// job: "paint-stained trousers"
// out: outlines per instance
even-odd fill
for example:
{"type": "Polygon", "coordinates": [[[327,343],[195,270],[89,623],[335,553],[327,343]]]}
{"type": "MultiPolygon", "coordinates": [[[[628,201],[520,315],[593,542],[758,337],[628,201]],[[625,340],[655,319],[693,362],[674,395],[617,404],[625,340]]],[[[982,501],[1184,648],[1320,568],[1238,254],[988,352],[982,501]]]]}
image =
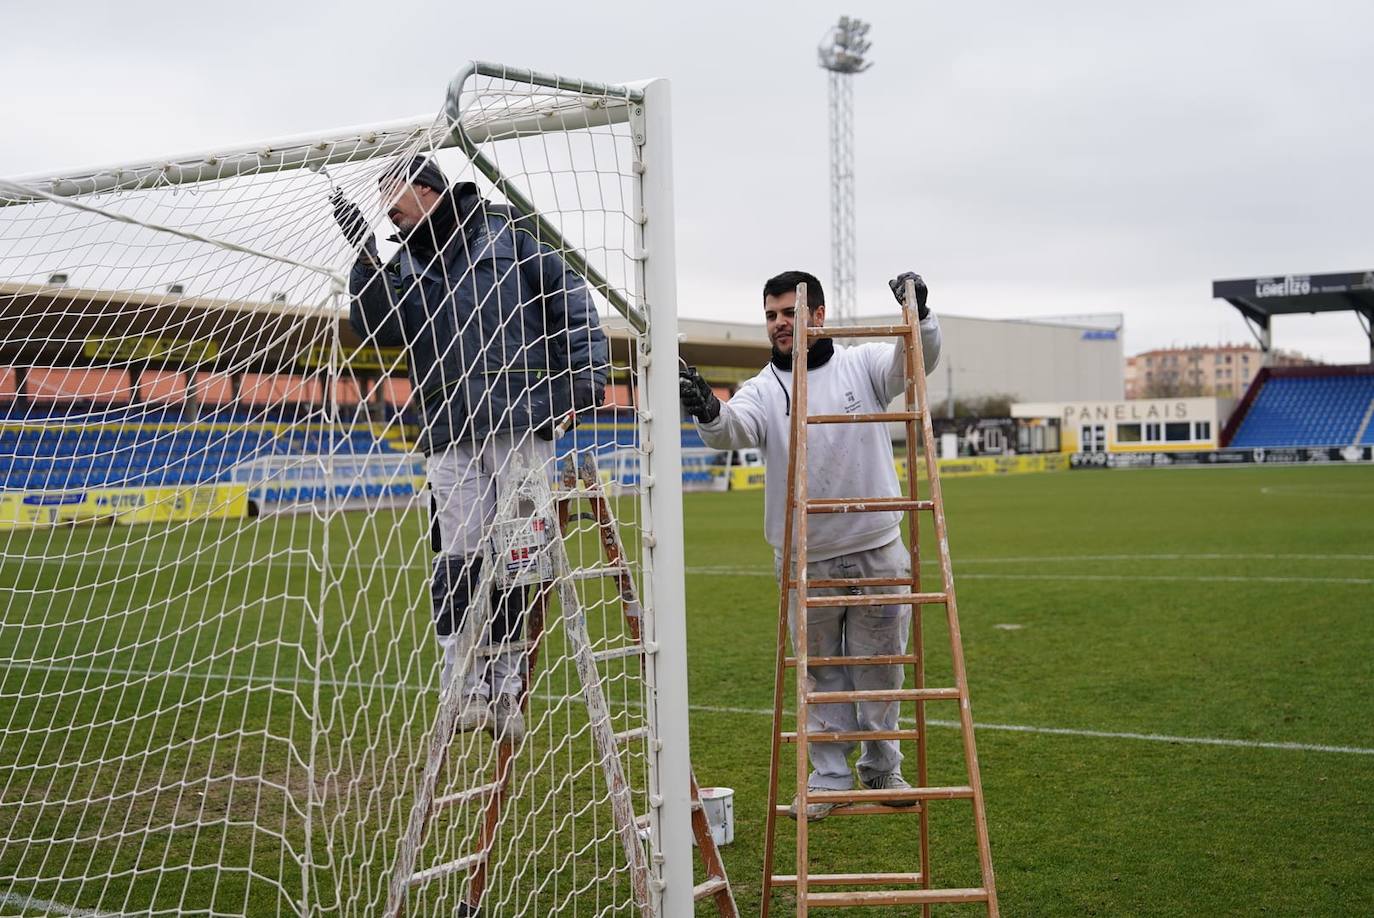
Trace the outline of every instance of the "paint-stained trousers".
{"type": "MultiPolygon", "coordinates": [[[[485,545],[490,536],[497,506],[498,488],[506,473],[512,456],[519,452],[530,469],[546,466],[553,460],[554,444],[525,431],[518,435],[493,434],[479,444],[454,444],[428,458],[427,478],[433,500],[433,521],[439,535],[431,588],[436,634],[442,653],[441,686],[446,686],[458,668],[458,633],[470,607],[480,605],[478,596],[473,595],[480,579],[485,545]]],[[[465,694],[486,697],[496,694],[519,694],[523,653],[512,651],[479,657],[477,665],[469,666],[464,683],[465,694]]],[[[478,639],[481,647],[499,646],[520,640],[526,608],[526,587],[503,590],[495,586],[491,592],[491,620],[478,639]]]]}
{"type": "MultiPolygon", "coordinates": [[[[909,606],[857,606],[810,608],[807,620],[807,647],[809,656],[868,656],[906,653],[911,615],[909,606]]],[[[880,547],[807,563],[808,580],[910,577],[910,556],[900,538],[880,547]]],[[[809,705],[808,732],[843,732],[892,730],[898,727],[899,702],[866,702],[809,705]]],[[[808,682],[813,692],[893,689],[902,687],[904,667],[897,665],[808,666],[808,682]]],[[[853,774],[847,759],[855,742],[809,743],[811,770],[809,787],[846,791],[853,787],[853,774]]],[[[857,767],[861,781],[898,771],[903,757],[895,740],[864,741],[857,767]]],[[[832,596],[892,592],[892,587],[855,588],[808,589],[811,596],[832,596]]],[[[795,589],[789,596],[789,625],[795,654],[798,623],[795,589]]],[[[781,582],[781,558],[776,558],[775,572],[781,582]]]]}

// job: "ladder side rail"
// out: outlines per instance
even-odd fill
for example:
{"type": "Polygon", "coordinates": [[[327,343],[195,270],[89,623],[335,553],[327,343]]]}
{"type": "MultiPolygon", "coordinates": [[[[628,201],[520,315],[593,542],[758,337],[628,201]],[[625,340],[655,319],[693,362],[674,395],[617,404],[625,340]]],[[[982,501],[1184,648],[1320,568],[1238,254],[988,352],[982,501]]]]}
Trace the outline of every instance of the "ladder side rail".
{"type": "Polygon", "coordinates": [[[718,881],[716,890],[710,894],[721,918],[739,918],[738,910],[719,849],[715,842],[709,823],[700,800],[699,786],[693,769],[691,769],[690,786],[692,806],[691,822],[698,849],[709,882],[718,881]]]}
{"type": "MultiPolygon", "coordinates": [[[[903,303],[902,314],[910,334],[902,341],[904,364],[904,402],[907,411],[916,413],[917,417],[928,414],[928,407],[917,388],[916,375],[924,371],[915,352],[923,347],[917,311],[908,296],[903,303]]],[[[914,687],[919,690],[925,688],[925,677],[922,605],[914,602],[911,606],[911,629],[914,687]]],[[[916,417],[909,417],[905,423],[907,455],[906,470],[908,498],[919,500],[919,490],[917,452],[919,440],[916,417]]],[[[927,751],[926,704],[918,698],[915,703],[917,770],[917,787],[929,786],[927,751]]],[[[921,886],[928,889],[932,884],[929,843],[929,822],[928,807],[922,802],[918,816],[919,848],[921,886]]],[[[920,516],[915,510],[908,513],[909,546],[913,593],[921,593],[920,516]]],[[[930,918],[930,904],[923,904],[921,918],[930,918]]]]}
{"type": "Polygon", "coordinates": [[[384,915],[388,918],[402,918],[410,882],[432,813],[436,789],[452,738],[462,698],[461,688],[466,679],[467,669],[473,665],[480,633],[490,618],[490,594],[494,582],[493,565],[483,565],[477,588],[478,601],[468,612],[460,629],[458,663],[449,683],[441,693],[432,731],[425,765],[405,833],[399,841],[388,893],[388,903],[384,915]]]}
{"type": "MultiPolygon", "coordinates": [[[[501,741],[498,745],[494,780],[495,788],[486,801],[479,830],[477,850],[482,856],[470,867],[468,886],[465,901],[474,909],[479,908],[485,893],[490,852],[494,846],[511,777],[515,751],[510,743],[501,741]]],[[[520,702],[521,713],[526,713],[544,630],[553,584],[547,582],[537,585],[538,592],[531,603],[526,622],[527,644],[524,654],[520,702]]],[[[560,520],[566,513],[565,501],[559,501],[560,520]]]]}
{"type": "MultiPolygon", "coordinates": [[[[796,377],[794,373],[792,397],[794,404],[789,441],[783,546],[779,584],[779,606],[775,669],[772,742],[771,741],[768,804],[766,816],[761,911],[761,918],[767,918],[770,913],[774,871],[778,781],[780,761],[787,642],[789,638],[790,593],[793,587],[792,570],[794,563],[794,522],[798,515],[796,496],[797,438],[805,436],[804,414],[796,408],[796,377]]],[[[797,339],[794,331],[794,347],[797,339]]]]}
{"type": "MultiPolygon", "coordinates": [[[[943,501],[938,472],[933,429],[930,415],[928,411],[922,413],[922,439],[931,500],[934,505],[933,524],[943,589],[947,597],[946,608],[954,681],[960,693],[959,708],[962,739],[969,785],[973,792],[972,803],[983,886],[987,895],[987,907],[990,918],[997,918],[999,913],[976,747],[966,671],[956,603],[943,501]]],[[[916,366],[915,382],[920,403],[928,404],[923,350],[917,339],[912,348],[916,366]]],[[[915,303],[915,285],[908,279],[904,293],[908,303],[915,303]]]]}
{"type": "Polygon", "coordinates": [[[794,653],[796,660],[796,761],[797,789],[796,836],[797,918],[808,916],[809,832],[808,810],[809,748],[808,726],[809,708],[807,701],[809,670],[808,656],[807,567],[808,515],[805,511],[809,490],[807,463],[808,427],[806,421],[809,409],[807,364],[810,332],[806,285],[802,283],[797,286],[793,332],[793,384],[792,451],[796,457],[795,478],[795,500],[787,512],[797,512],[796,565],[797,620],[794,653]]]}
{"type": "Polygon", "coordinates": [[[641,608],[633,578],[626,561],[624,549],[615,515],[599,479],[599,474],[594,455],[588,451],[579,458],[577,476],[589,492],[587,499],[592,508],[598,527],[604,556],[608,565],[616,568],[615,578],[628,628],[632,639],[638,644],[641,640],[641,608]]]}
{"type": "MultiPolygon", "coordinates": [[[[620,595],[627,629],[635,643],[640,645],[640,657],[643,664],[640,605],[633,578],[626,561],[618,524],[608,498],[601,483],[594,453],[586,452],[577,460],[575,473],[571,459],[564,467],[564,484],[569,489],[580,481],[587,491],[583,498],[592,506],[599,530],[602,549],[609,566],[617,569],[614,575],[620,595]]],[[[699,787],[693,770],[689,770],[690,793],[692,804],[691,827],[709,881],[715,881],[716,889],[710,894],[721,918],[738,918],[738,910],[720,852],[700,803],[699,787]]],[[[570,515],[565,500],[560,502],[560,528],[565,529],[570,515]]]]}
{"type": "MultiPolygon", "coordinates": [[[[587,628],[586,613],[574,582],[565,575],[558,578],[558,592],[561,604],[561,619],[582,688],[584,704],[588,712],[590,730],[608,790],[613,818],[628,865],[636,905],[644,918],[653,918],[653,905],[649,893],[649,866],[634,812],[630,785],[625,775],[614,730],[587,628]]],[[[558,571],[564,575],[571,569],[562,538],[557,538],[553,546],[558,571]]]]}

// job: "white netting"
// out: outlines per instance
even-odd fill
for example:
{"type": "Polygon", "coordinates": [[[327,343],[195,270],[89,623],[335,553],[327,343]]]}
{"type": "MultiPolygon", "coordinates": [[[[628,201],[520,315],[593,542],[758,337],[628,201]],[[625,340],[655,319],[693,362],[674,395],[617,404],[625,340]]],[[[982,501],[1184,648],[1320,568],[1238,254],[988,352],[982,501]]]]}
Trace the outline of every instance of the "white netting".
{"type": "Polygon", "coordinates": [[[510,184],[492,183],[451,140],[448,116],[38,183],[0,184],[0,348],[0,913],[379,916],[448,914],[480,896],[484,915],[636,914],[646,892],[650,811],[653,672],[635,651],[639,606],[654,607],[641,567],[643,506],[638,475],[615,475],[640,463],[638,330],[610,306],[643,303],[636,106],[624,90],[536,88],[525,82],[474,75],[461,101],[465,129],[510,184]],[[545,618],[504,800],[491,804],[503,745],[481,728],[431,746],[436,721],[455,714],[469,688],[501,695],[503,675],[535,649],[532,619],[545,618]],[[404,243],[381,241],[378,266],[349,272],[371,245],[340,232],[330,195],[341,192],[376,230],[419,155],[476,191],[446,190],[420,226],[404,243]],[[534,520],[566,531],[533,548],[555,570],[553,585],[503,586],[493,538],[534,520]],[[503,501],[517,460],[537,468],[520,502],[503,501]],[[442,697],[436,619],[446,618],[450,693],[442,697]],[[543,225],[505,207],[524,197],[538,209],[543,225]],[[467,797],[429,812],[427,776],[434,795],[467,797]],[[573,430],[554,429],[570,409],[583,409],[573,430]],[[620,564],[604,550],[615,533],[624,547],[620,564]],[[431,549],[432,522],[448,544],[431,549]]]}

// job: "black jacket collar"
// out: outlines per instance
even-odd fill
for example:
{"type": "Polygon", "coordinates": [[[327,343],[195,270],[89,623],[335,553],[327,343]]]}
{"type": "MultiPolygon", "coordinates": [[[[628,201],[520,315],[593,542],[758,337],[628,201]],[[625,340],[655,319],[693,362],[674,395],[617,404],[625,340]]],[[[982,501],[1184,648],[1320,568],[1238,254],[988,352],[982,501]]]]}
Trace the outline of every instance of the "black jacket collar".
{"type": "Polygon", "coordinates": [[[445,192],[428,216],[409,233],[393,235],[390,240],[404,245],[412,255],[423,262],[427,262],[438,252],[446,248],[459,229],[482,203],[475,184],[470,182],[457,182],[445,192]]]}
{"type": "MultiPolygon", "coordinates": [[[[814,370],[826,364],[834,354],[834,343],[832,338],[821,338],[808,348],[807,361],[807,370],[814,370]]],[[[774,347],[769,361],[777,369],[790,372],[793,367],[793,359],[791,354],[782,354],[774,347]]]]}

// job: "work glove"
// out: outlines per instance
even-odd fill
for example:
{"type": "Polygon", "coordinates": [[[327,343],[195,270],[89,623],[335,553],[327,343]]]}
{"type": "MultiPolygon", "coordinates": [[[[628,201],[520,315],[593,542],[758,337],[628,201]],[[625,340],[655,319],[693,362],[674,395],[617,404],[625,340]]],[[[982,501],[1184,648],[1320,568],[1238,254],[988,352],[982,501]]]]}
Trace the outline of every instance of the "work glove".
{"type": "Polygon", "coordinates": [[[560,418],[555,418],[536,428],[534,432],[539,438],[548,441],[557,438],[559,424],[565,424],[564,433],[572,429],[584,415],[600,406],[604,400],[604,385],[592,379],[577,378],[572,382],[572,411],[560,418]]]}
{"type": "Polygon", "coordinates": [[[720,402],[708,384],[694,367],[679,367],[679,384],[680,400],[684,411],[704,423],[709,423],[718,418],[721,412],[720,402]]]}
{"type": "Polygon", "coordinates": [[[340,192],[336,190],[330,196],[329,201],[332,207],[334,218],[343,236],[352,248],[359,249],[364,257],[374,264],[379,261],[378,252],[374,236],[360,208],[348,199],[340,192]]]}
{"type": "Polygon", "coordinates": [[[906,280],[914,280],[916,304],[919,319],[924,320],[929,316],[930,312],[927,306],[928,290],[925,283],[920,275],[908,271],[889,281],[889,285],[899,304],[906,305],[904,301],[906,280]]]}

